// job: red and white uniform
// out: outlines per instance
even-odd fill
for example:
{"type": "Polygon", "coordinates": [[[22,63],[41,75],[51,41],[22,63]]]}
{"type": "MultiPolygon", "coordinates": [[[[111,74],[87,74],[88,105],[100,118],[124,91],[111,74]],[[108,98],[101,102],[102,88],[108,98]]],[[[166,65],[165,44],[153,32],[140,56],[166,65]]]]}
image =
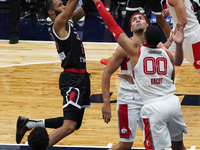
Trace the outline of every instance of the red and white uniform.
{"type": "MultiPolygon", "coordinates": [[[[135,138],[137,125],[137,123],[142,131],[143,129],[143,125],[142,120],[140,115],[141,109],[143,105],[143,102],[140,97],[136,88],[135,84],[132,84],[126,81],[125,79],[121,78],[121,82],[119,85],[120,88],[118,92],[117,102],[117,106],[118,126],[118,132],[120,137],[120,141],[125,142],[133,142],[135,138]]],[[[120,67],[120,73],[127,73],[132,74],[132,68],[130,63],[130,59],[126,59],[128,60],[124,60],[120,67]]]]}
{"type": "Polygon", "coordinates": [[[183,135],[183,131],[187,134],[187,128],[185,124],[182,119],[181,108],[179,98],[173,94],[176,89],[171,78],[174,69],[169,57],[166,51],[162,49],[158,48],[150,48],[143,46],[139,48],[139,57],[138,61],[136,65],[133,69],[134,73],[134,81],[136,85],[138,91],[144,103],[144,105],[141,111],[141,116],[143,120],[144,126],[144,143],[146,150],[157,150],[164,149],[171,146],[171,141],[178,141],[182,140],[183,135]]]}
{"type": "MultiPolygon", "coordinates": [[[[188,61],[193,64],[193,65],[199,74],[200,74],[200,26],[198,21],[194,13],[194,11],[193,6],[190,0],[184,0],[185,8],[186,6],[186,11],[187,23],[184,29],[184,40],[183,44],[184,56],[187,60],[188,61]]],[[[170,12],[171,19],[173,23],[173,31],[175,27],[178,20],[174,7],[168,2],[168,0],[167,1],[166,3],[170,12]]],[[[173,42],[171,46],[170,45],[169,50],[174,52],[176,49],[176,44],[173,42]]]]}

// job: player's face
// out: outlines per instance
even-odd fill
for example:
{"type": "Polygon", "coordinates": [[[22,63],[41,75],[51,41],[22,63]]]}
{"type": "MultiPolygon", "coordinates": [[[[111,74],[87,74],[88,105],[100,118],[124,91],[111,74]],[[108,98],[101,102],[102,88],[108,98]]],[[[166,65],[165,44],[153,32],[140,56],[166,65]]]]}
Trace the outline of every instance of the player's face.
{"type": "Polygon", "coordinates": [[[63,4],[64,3],[60,0],[53,0],[54,4],[54,10],[56,14],[56,16],[62,12],[64,11],[65,7],[63,4]]]}
{"type": "Polygon", "coordinates": [[[148,26],[148,22],[147,24],[146,20],[143,15],[137,14],[133,16],[132,19],[132,23],[131,21],[132,25],[131,23],[132,27],[131,25],[131,30],[133,33],[142,32],[143,32],[143,30],[148,26]]]}

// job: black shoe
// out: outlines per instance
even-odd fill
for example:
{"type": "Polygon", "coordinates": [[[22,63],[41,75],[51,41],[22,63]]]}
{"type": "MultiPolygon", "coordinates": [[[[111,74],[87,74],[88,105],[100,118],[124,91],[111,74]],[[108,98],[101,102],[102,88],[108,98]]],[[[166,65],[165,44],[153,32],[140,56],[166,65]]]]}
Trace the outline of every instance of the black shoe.
{"type": "Polygon", "coordinates": [[[19,39],[18,35],[14,34],[13,34],[10,39],[9,43],[12,44],[17,44],[19,40],[19,39]]]}
{"type": "Polygon", "coordinates": [[[27,131],[31,130],[27,127],[26,128],[26,123],[30,120],[27,118],[19,116],[17,122],[16,138],[17,145],[18,143],[19,145],[21,141],[26,132],[27,131]]]}

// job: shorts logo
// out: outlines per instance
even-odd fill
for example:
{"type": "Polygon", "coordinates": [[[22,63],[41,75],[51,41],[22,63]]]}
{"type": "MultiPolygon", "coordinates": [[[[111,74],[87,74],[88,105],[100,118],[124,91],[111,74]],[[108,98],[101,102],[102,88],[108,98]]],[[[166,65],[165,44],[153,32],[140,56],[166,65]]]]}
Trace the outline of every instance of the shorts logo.
{"type": "Polygon", "coordinates": [[[200,65],[200,60],[196,61],[196,64],[199,65],[200,65]]]}
{"type": "Polygon", "coordinates": [[[146,144],[149,148],[151,146],[151,142],[152,141],[148,140],[147,139],[146,144]]]}
{"type": "Polygon", "coordinates": [[[127,129],[123,127],[121,130],[122,135],[123,134],[127,134],[127,129]]]}
{"type": "Polygon", "coordinates": [[[66,93],[66,102],[68,103],[70,101],[76,103],[78,102],[80,91],[79,93],[79,89],[71,87],[70,87],[68,91],[66,93]]]}

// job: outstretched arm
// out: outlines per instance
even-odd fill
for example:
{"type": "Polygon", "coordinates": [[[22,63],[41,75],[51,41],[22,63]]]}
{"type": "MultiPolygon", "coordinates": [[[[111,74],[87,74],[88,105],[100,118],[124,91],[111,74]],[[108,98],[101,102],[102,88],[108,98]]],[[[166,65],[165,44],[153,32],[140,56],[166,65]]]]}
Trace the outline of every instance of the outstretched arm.
{"type": "Polygon", "coordinates": [[[73,14],[71,19],[72,19],[75,24],[77,21],[78,21],[84,16],[90,12],[94,10],[95,6],[93,1],[91,0],[87,0],[83,1],[83,4],[76,9],[73,14]]]}
{"type": "MultiPolygon", "coordinates": [[[[55,18],[54,25],[54,29],[56,33],[57,33],[60,38],[63,38],[67,36],[68,30],[68,26],[66,26],[66,24],[71,17],[77,5],[79,0],[68,0],[68,1],[63,12],[62,12],[55,18]]],[[[59,3],[58,5],[58,9],[60,7],[64,7],[62,3],[59,3]]]]}
{"type": "Polygon", "coordinates": [[[177,28],[175,35],[174,33],[172,34],[173,40],[176,44],[176,49],[174,59],[174,63],[176,66],[180,66],[182,64],[184,56],[183,55],[183,50],[182,45],[184,38],[184,33],[182,25],[179,21],[176,25],[176,29],[177,28]]]}
{"type": "Polygon", "coordinates": [[[166,50],[170,47],[173,41],[176,43],[176,51],[174,52],[168,51],[172,54],[173,58],[175,67],[176,66],[180,66],[182,64],[184,56],[183,57],[183,52],[182,45],[184,38],[184,33],[183,28],[180,22],[179,21],[176,25],[177,31],[175,32],[172,31],[172,36],[171,34],[170,40],[167,41],[167,47],[165,42],[165,44],[162,44],[161,41],[158,45],[158,47],[159,47],[166,50]]]}
{"type": "Polygon", "coordinates": [[[105,123],[109,123],[111,119],[112,116],[111,115],[110,98],[110,79],[112,74],[116,71],[127,56],[127,54],[119,45],[117,49],[113,56],[110,60],[105,69],[103,73],[102,80],[102,90],[103,98],[104,102],[102,108],[102,118],[103,118],[105,123]]]}
{"type": "Polygon", "coordinates": [[[86,13],[82,7],[83,6],[79,6],[74,12],[72,15],[71,20],[75,23],[79,21],[80,19],[86,15],[86,13]]]}
{"type": "Polygon", "coordinates": [[[177,31],[175,32],[172,31],[172,38],[173,40],[176,44],[176,51],[174,52],[169,51],[172,55],[173,57],[175,67],[176,66],[180,66],[182,64],[184,56],[183,57],[183,52],[182,45],[184,38],[184,33],[182,25],[179,21],[176,25],[177,31]]]}
{"type": "Polygon", "coordinates": [[[134,41],[129,38],[128,37],[110,14],[105,8],[103,4],[100,0],[92,0],[94,1],[98,11],[104,21],[108,27],[108,28],[114,37],[115,39],[124,50],[128,53],[130,57],[133,56],[137,55],[138,53],[139,44],[135,41],[134,41]]]}
{"type": "MultiPolygon", "coordinates": [[[[175,8],[176,15],[178,19],[178,20],[182,25],[183,29],[186,25],[187,23],[186,11],[186,8],[184,2],[184,0],[169,0],[169,2],[172,6],[173,4],[174,10],[175,8]]],[[[175,33],[177,30],[177,25],[175,28],[175,33]]]]}

